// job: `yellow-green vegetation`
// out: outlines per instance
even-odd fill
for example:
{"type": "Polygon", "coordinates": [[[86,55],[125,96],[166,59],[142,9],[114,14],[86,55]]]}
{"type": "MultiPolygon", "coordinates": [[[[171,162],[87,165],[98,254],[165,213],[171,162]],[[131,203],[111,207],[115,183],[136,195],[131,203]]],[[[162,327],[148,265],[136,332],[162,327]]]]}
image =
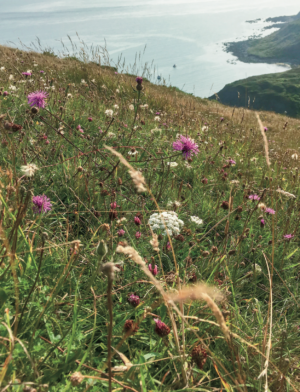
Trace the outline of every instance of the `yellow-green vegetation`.
{"type": "Polygon", "coordinates": [[[0,267],[0,384],[3,391],[222,391],[299,391],[299,201],[299,121],[267,112],[258,113],[263,124],[261,130],[254,112],[244,109],[233,109],[211,101],[198,99],[171,88],[154,85],[136,78],[96,64],[0,47],[0,130],[1,134],[0,203],[1,262],[0,267]],[[182,151],[178,142],[183,137],[189,138],[182,151]],[[44,107],[42,96],[31,94],[38,91],[48,95],[44,107]],[[188,143],[195,153],[190,157],[188,143]],[[269,167],[265,159],[268,154],[271,162],[269,167]]]}

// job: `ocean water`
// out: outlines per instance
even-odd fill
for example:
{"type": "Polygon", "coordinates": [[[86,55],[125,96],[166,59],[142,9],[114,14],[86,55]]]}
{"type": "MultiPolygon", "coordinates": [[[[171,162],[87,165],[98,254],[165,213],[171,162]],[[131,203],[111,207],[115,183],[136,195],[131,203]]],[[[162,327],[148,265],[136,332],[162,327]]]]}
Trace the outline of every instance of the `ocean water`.
{"type": "MultiPolygon", "coordinates": [[[[273,64],[247,64],[239,62],[236,58],[223,50],[223,43],[243,39],[262,32],[262,28],[267,25],[263,20],[270,16],[293,15],[300,11],[299,0],[251,0],[164,0],[53,0],[49,1],[41,0],[0,0],[0,43],[20,47],[22,43],[28,46],[39,38],[43,47],[51,47],[56,51],[62,51],[61,39],[69,48],[68,34],[74,42],[78,42],[77,33],[86,44],[102,45],[106,44],[112,65],[117,63],[121,56],[126,62],[125,68],[133,64],[138,53],[138,64],[153,64],[153,79],[157,81],[158,75],[169,84],[201,97],[207,97],[218,91],[228,83],[250,76],[283,71],[288,68],[273,64]],[[262,18],[261,22],[250,24],[245,21],[262,18]]],[[[263,34],[270,34],[273,30],[266,30],[263,34]]]]}

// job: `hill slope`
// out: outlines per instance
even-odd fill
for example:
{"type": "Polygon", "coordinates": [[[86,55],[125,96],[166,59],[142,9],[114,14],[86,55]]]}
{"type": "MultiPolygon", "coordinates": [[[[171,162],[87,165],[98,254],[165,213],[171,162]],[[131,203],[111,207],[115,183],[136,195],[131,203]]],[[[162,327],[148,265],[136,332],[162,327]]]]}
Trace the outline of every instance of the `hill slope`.
{"type": "MultiPolygon", "coordinates": [[[[249,107],[249,102],[248,101],[250,96],[250,107],[259,110],[263,110],[272,111],[283,114],[286,113],[290,116],[295,117],[300,117],[300,67],[281,73],[269,74],[251,77],[228,84],[218,93],[221,102],[228,105],[240,107],[249,107]]],[[[209,98],[211,99],[215,99],[215,95],[209,98]]]]}

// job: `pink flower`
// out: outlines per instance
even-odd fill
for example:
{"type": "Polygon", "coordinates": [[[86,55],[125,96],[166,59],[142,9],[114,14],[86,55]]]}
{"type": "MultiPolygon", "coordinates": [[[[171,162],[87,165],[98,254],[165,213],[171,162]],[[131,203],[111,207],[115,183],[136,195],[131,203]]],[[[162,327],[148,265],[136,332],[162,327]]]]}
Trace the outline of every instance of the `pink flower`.
{"type": "Polygon", "coordinates": [[[119,237],[120,237],[124,236],[125,232],[123,229],[120,229],[117,233],[119,237]]]}
{"type": "Polygon", "coordinates": [[[260,197],[258,195],[254,194],[255,195],[251,195],[247,198],[251,200],[255,200],[259,201],[260,199],[260,197]]]}
{"type": "Polygon", "coordinates": [[[129,294],[128,301],[131,305],[135,307],[139,305],[140,301],[140,299],[138,295],[132,294],[130,296],[129,294]]]}
{"type": "Polygon", "coordinates": [[[39,108],[45,108],[46,104],[46,100],[48,97],[48,93],[45,92],[40,90],[41,91],[36,91],[31,93],[27,96],[28,100],[28,104],[32,107],[33,106],[35,106],[39,108]]]}
{"type": "Polygon", "coordinates": [[[81,125],[80,124],[75,128],[78,130],[82,129],[81,128],[81,125]]]}
{"type": "Polygon", "coordinates": [[[198,145],[191,139],[182,135],[180,135],[180,139],[173,143],[173,149],[176,151],[182,151],[182,153],[185,158],[186,159],[190,158],[193,154],[197,155],[199,152],[198,145]]]}
{"type": "Polygon", "coordinates": [[[6,91],[4,91],[3,94],[3,96],[8,96],[10,94],[6,91]]]}
{"type": "Polygon", "coordinates": [[[48,145],[50,143],[49,140],[46,140],[45,143],[46,144],[48,145]]]}
{"type": "Polygon", "coordinates": [[[134,219],[134,223],[138,226],[141,225],[141,221],[139,217],[136,216],[134,219]]]}
{"type": "Polygon", "coordinates": [[[220,121],[223,122],[224,120],[223,116],[222,118],[221,116],[220,121]]]}
{"type": "Polygon", "coordinates": [[[135,236],[138,240],[141,236],[141,233],[140,232],[136,232],[135,236]]]}
{"type": "Polygon", "coordinates": [[[116,209],[117,207],[117,203],[116,202],[112,202],[110,205],[111,209],[116,209]]]}
{"type": "Polygon", "coordinates": [[[170,242],[167,242],[167,246],[166,244],[167,250],[171,250],[171,247],[170,242]]]}
{"type": "Polygon", "coordinates": [[[141,77],[137,77],[136,80],[137,84],[141,85],[143,81],[143,78],[141,77]]]}
{"type": "Polygon", "coordinates": [[[294,238],[294,235],[290,234],[286,234],[288,235],[284,235],[284,239],[288,240],[292,240],[290,239],[294,238]]]}
{"type": "Polygon", "coordinates": [[[49,198],[46,195],[42,194],[44,195],[33,196],[32,201],[34,205],[33,208],[34,213],[39,214],[37,213],[47,212],[51,210],[52,209],[52,205],[49,198]]]}
{"type": "Polygon", "coordinates": [[[156,323],[155,327],[155,331],[160,337],[164,337],[168,335],[170,332],[170,328],[164,323],[159,319],[154,319],[155,323],[156,323]]]}
{"type": "Polygon", "coordinates": [[[154,275],[152,276],[156,276],[158,273],[158,268],[156,264],[153,270],[152,265],[153,264],[150,264],[148,265],[149,271],[154,275]]]}
{"type": "Polygon", "coordinates": [[[264,130],[265,132],[269,130],[268,129],[267,127],[264,127],[264,130]]]}
{"type": "Polygon", "coordinates": [[[236,162],[232,159],[231,159],[227,162],[230,164],[234,164],[235,166],[236,162]]]}
{"type": "Polygon", "coordinates": [[[265,222],[264,219],[261,219],[260,224],[262,228],[265,226],[265,222]]]}
{"type": "Polygon", "coordinates": [[[200,181],[204,184],[207,184],[208,183],[208,179],[206,178],[204,178],[200,181]]]}
{"type": "Polygon", "coordinates": [[[23,75],[27,77],[32,75],[32,73],[28,72],[22,72],[22,76],[23,75]]]}
{"type": "Polygon", "coordinates": [[[275,210],[274,210],[270,208],[266,208],[265,211],[267,214],[271,214],[274,215],[275,214],[275,210]]]}
{"type": "Polygon", "coordinates": [[[88,117],[88,121],[91,122],[93,121],[92,117],[88,117]]]}

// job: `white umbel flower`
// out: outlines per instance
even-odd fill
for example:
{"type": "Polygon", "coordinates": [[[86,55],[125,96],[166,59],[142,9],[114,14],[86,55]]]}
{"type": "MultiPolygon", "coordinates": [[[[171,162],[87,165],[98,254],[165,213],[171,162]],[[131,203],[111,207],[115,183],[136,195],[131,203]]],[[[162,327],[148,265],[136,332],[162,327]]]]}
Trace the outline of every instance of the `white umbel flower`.
{"type": "Polygon", "coordinates": [[[192,222],[198,225],[202,225],[203,224],[203,220],[196,216],[191,216],[190,218],[192,222]]]}
{"type": "Polygon", "coordinates": [[[153,231],[157,230],[161,230],[162,234],[163,235],[167,235],[167,232],[171,237],[174,233],[176,235],[180,233],[180,231],[184,224],[184,222],[177,217],[179,216],[175,213],[177,212],[169,211],[165,211],[161,213],[155,213],[150,216],[148,223],[153,231]]]}
{"type": "Polygon", "coordinates": [[[132,104],[129,105],[129,110],[133,111],[134,109],[134,105],[132,104]]]}
{"type": "Polygon", "coordinates": [[[155,116],[154,121],[158,121],[158,123],[161,119],[159,116],[155,116]]]}
{"type": "Polygon", "coordinates": [[[29,177],[33,177],[35,173],[39,168],[38,169],[37,165],[33,164],[29,164],[27,165],[21,166],[21,170],[24,174],[25,176],[29,177]]]}
{"type": "Polygon", "coordinates": [[[113,115],[113,110],[109,109],[108,108],[105,112],[105,115],[108,117],[112,117],[113,115]]]}
{"type": "Polygon", "coordinates": [[[298,160],[298,155],[296,153],[292,155],[291,158],[294,160],[298,160]]]}
{"type": "Polygon", "coordinates": [[[167,162],[167,165],[173,168],[178,166],[178,163],[176,162],[167,162]]]}

